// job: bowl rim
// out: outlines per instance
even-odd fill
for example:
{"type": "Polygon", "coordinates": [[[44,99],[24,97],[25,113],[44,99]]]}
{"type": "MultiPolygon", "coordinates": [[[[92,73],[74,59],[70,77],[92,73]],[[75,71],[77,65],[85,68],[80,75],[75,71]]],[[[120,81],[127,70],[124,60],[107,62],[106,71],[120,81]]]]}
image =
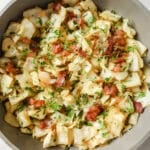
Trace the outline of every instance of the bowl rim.
{"type": "MultiPolygon", "coordinates": [[[[0,138],[5,142],[3,143],[7,144],[7,146],[13,150],[18,150],[20,149],[16,147],[15,144],[13,144],[0,130],[0,138]]],[[[146,133],[143,137],[144,138],[142,138],[138,141],[131,147],[131,150],[135,150],[136,149],[140,147],[138,146],[141,146],[146,140],[147,139],[150,137],[150,129],[149,132],[146,133]]],[[[143,11],[144,15],[150,15],[150,10],[146,7],[143,5],[143,3],[138,0],[130,0],[134,3],[143,11]]],[[[9,2],[7,2],[7,4],[4,8],[0,10],[0,18],[8,9],[9,11],[9,9],[12,5],[18,1],[19,0],[9,0],[9,2]]],[[[145,111],[145,113],[148,113],[148,111],[145,111]]]]}

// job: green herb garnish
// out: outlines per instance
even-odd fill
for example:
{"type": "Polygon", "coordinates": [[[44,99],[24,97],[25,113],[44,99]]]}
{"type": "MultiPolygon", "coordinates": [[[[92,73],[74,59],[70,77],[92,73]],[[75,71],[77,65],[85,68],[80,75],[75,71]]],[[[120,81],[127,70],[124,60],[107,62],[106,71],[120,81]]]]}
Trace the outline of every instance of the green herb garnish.
{"type": "Polygon", "coordinates": [[[25,58],[28,53],[29,50],[27,49],[23,49],[21,52],[21,59],[25,58]]]}
{"type": "Polygon", "coordinates": [[[145,97],[146,95],[146,93],[145,92],[142,92],[138,93],[136,97],[139,98],[145,97]]]}
{"type": "Polygon", "coordinates": [[[58,111],[62,108],[61,107],[56,101],[52,100],[51,101],[47,103],[47,107],[51,108],[53,111],[58,111]]]}
{"type": "Polygon", "coordinates": [[[128,46],[127,49],[128,52],[133,52],[135,49],[135,47],[128,46]]]}
{"type": "Polygon", "coordinates": [[[26,104],[27,103],[24,102],[20,103],[17,107],[17,111],[19,112],[23,111],[23,110],[26,105],[26,104]]]}
{"type": "Polygon", "coordinates": [[[103,134],[102,132],[102,135],[105,139],[107,137],[109,133],[108,132],[104,132],[103,134]]]}
{"type": "Polygon", "coordinates": [[[37,23],[38,23],[42,26],[43,25],[42,20],[39,16],[37,19],[37,23]]]}

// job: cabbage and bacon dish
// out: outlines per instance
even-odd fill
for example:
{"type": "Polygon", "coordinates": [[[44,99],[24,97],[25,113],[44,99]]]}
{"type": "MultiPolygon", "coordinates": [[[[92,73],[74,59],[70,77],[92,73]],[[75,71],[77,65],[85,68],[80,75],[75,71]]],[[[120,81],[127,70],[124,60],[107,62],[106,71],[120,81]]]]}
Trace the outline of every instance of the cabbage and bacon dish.
{"type": "Polygon", "coordinates": [[[148,99],[150,96],[148,85],[150,82],[150,70],[144,64],[143,58],[146,54],[147,48],[139,41],[135,40],[136,31],[129,24],[129,20],[120,16],[114,11],[105,10],[99,11],[92,0],[71,1],[65,0],[61,2],[51,2],[46,9],[38,7],[32,8],[24,11],[21,19],[15,22],[10,23],[5,33],[2,44],[3,55],[0,60],[0,83],[1,101],[5,104],[6,112],[4,118],[7,123],[18,128],[23,134],[31,134],[33,138],[38,139],[43,142],[43,147],[46,148],[56,146],[61,146],[67,149],[72,146],[82,149],[89,149],[93,150],[97,147],[102,146],[110,142],[111,140],[121,136],[137,124],[139,116],[150,103],[148,99]]]}

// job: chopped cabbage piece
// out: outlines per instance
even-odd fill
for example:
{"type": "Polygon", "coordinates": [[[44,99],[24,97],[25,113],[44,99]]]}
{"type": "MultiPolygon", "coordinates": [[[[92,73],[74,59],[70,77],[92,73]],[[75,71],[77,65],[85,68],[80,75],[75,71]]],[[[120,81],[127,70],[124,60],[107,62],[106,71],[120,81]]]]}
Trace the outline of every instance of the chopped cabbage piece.
{"type": "Polygon", "coordinates": [[[26,90],[16,96],[9,96],[9,100],[12,106],[13,105],[14,105],[22,101],[31,96],[32,96],[32,92],[28,90],[26,90]]]}
{"type": "Polygon", "coordinates": [[[135,72],[131,74],[132,75],[128,77],[123,83],[127,89],[128,88],[139,86],[141,85],[141,81],[140,77],[138,73],[135,72]]]}
{"type": "Polygon", "coordinates": [[[23,110],[19,112],[17,112],[17,118],[21,127],[27,127],[31,125],[32,123],[30,118],[29,117],[26,109],[23,110]]]}
{"type": "Polygon", "coordinates": [[[24,29],[23,28],[23,32],[22,36],[25,37],[29,38],[30,40],[32,38],[34,34],[36,29],[35,28],[33,24],[32,25],[32,21],[31,23],[28,19],[24,19],[21,24],[22,25],[24,29]]]}
{"type": "Polygon", "coordinates": [[[12,90],[13,82],[14,81],[12,77],[6,74],[4,74],[3,76],[2,74],[1,81],[1,85],[0,83],[1,89],[1,93],[2,91],[3,95],[6,95],[12,92],[13,88],[12,90]]]}
{"type": "Polygon", "coordinates": [[[121,136],[121,132],[124,126],[124,124],[126,120],[126,115],[117,108],[115,107],[111,107],[110,109],[109,107],[108,114],[105,118],[106,126],[107,124],[108,128],[110,131],[115,137],[120,136],[121,136]]]}
{"type": "Polygon", "coordinates": [[[118,20],[122,17],[116,14],[111,12],[112,11],[106,10],[104,11],[101,13],[100,14],[101,17],[107,20],[114,21],[115,22],[120,21],[118,20]]]}

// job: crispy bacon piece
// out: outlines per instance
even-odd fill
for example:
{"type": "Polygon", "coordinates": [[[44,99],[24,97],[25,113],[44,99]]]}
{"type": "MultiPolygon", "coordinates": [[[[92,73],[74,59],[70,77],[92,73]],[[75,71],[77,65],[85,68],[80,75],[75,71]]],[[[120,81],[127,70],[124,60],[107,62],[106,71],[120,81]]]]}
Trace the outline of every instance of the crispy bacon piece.
{"type": "Polygon", "coordinates": [[[51,122],[53,121],[47,118],[43,120],[42,120],[39,125],[40,129],[51,128],[53,131],[55,129],[56,125],[54,122],[51,122]]]}
{"type": "Polygon", "coordinates": [[[17,70],[12,62],[9,62],[6,66],[5,68],[6,72],[14,74],[18,71],[17,70]]]}
{"type": "Polygon", "coordinates": [[[107,95],[111,95],[109,96],[115,97],[117,95],[118,91],[117,87],[114,85],[105,85],[103,89],[103,92],[107,95]]]}
{"type": "Polygon", "coordinates": [[[24,44],[30,44],[31,42],[31,40],[26,37],[24,37],[21,39],[24,44]]]}
{"type": "Polygon", "coordinates": [[[89,110],[86,115],[85,118],[87,121],[96,121],[97,116],[99,115],[102,110],[101,109],[100,105],[98,104],[96,104],[92,106],[89,108],[89,110]]]}
{"type": "Polygon", "coordinates": [[[77,16],[72,12],[68,12],[66,18],[67,23],[69,20],[75,19],[75,21],[77,16]]]}
{"type": "Polygon", "coordinates": [[[31,40],[30,45],[29,45],[31,50],[34,52],[40,51],[38,50],[40,49],[37,42],[33,40],[31,40]]]}
{"type": "Polygon", "coordinates": [[[121,70],[121,64],[116,64],[114,68],[113,69],[114,72],[120,72],[121,70]]]}
{"type": "Polygon", "coordinates": [[[65,52],[64,50],[61,54],[62,56],[66,56],[70,55],[70,52],[65,50],[65,52]]]}
{"type": "Polygon", "coordinates": [[[111,55],[111,54],[113,50],[113,36],[112,36],[108,38],[108,43],[109,45],[107,51],[106,50],[105,55],[111,55]]]}
{"type": "Polygon", "coordinates": [[[74,52],[78,51],[80,49],[75,45],[74,44],[71,48],[74,52]]]}
{"type": "Polygon", "coordinates": [[[65,81],[65,78],[67,74],[65,73],[67,72],[61,71],[58,73],[57,81],[56,79],[55,85],[56,87],[60,87],[64,85],[65,81]]]}
{"type": "Polygon", "coordinates": [[[144,109],[141,103],[139,102],[134,101],[134,103],[135,111],[139,113],[143,113],[144,109]]]}
{"type": "Polygon", "coordinates": [[[78,52],[79,56],[83,57],[84,58],[88,57],[87,56],[86,52],[80,49],[78,52]]]}
{"type": "Polygon", "coordinates": [[[41,121],[39,126],[41,130],[42,129],[45,129],[47,127],[47,123],[44,119],[44,121],[41,121]]]}
{"type": "Polygon", "coordinates": [[[59,12],[61,8],[62,5],[60,4],[62,3],[56,2],[54,4],[53,2],[52,8],[54,11],[59,12]]]}
{"type": "Polygon", "coordinates": [[[34,40],[28,39],[27,37],[23,37],[21,40],[24,44],[28,44],[30,48],[33,52],[37,52],[39,49],[38,42],[34,40]]]}
{"type": "Polygon", "coordinates": [[[63,50],[62,46],[59,42],[58,44],[53,44],[52,49],[52,50],[54,54],[58,54],[62,52],[63,50]]]}
{"type": "Polygon", "coordinates": [[[38,100],[31,98],[28,100],[28,104],[31,105],[33,105],[35,109],[36,108],[39,108],[44,106],[45,105],[45,101],[43,100],[38,100]]]}
{"type": "Polygon", "coordinates": [[[118,58],[113,62],[118,63],[122,63],[126,61],[127,60],[123,57],[120,57],[118,58]]]}
{"type": "Polygon", "coordinates": [[[113,51],[113,48],[116,46],[122,47],[126,46],[126,41],[125,32],[121,30],[117,30],[113,35],[108,38],[108,43],[109,45],[107,51],[106,50],[105,55],[111,55],[113,51]]]}
{"type": "Polygon", "coordinates": [[[80,17],[79,22],[79,26],[80,24],[81,28],[84,28],[85,26],[85,22],[82,17],[81,19],[80,17]]]}
{"type": "Polygon", "coordinates": [[[80,48],[75,45],[73,45],[71,49],[80,56],[84,58],[88,57],[87,56],[86,52],[85,52],[80,48]]]}
{"type": "Polygon", "coordinates": [[[113,37],[114,41],[114,44],[117,46],[125,46],[126,44],[125,32],[122,30],[117,30],[114,35],[114,39],[113,37]]]}

